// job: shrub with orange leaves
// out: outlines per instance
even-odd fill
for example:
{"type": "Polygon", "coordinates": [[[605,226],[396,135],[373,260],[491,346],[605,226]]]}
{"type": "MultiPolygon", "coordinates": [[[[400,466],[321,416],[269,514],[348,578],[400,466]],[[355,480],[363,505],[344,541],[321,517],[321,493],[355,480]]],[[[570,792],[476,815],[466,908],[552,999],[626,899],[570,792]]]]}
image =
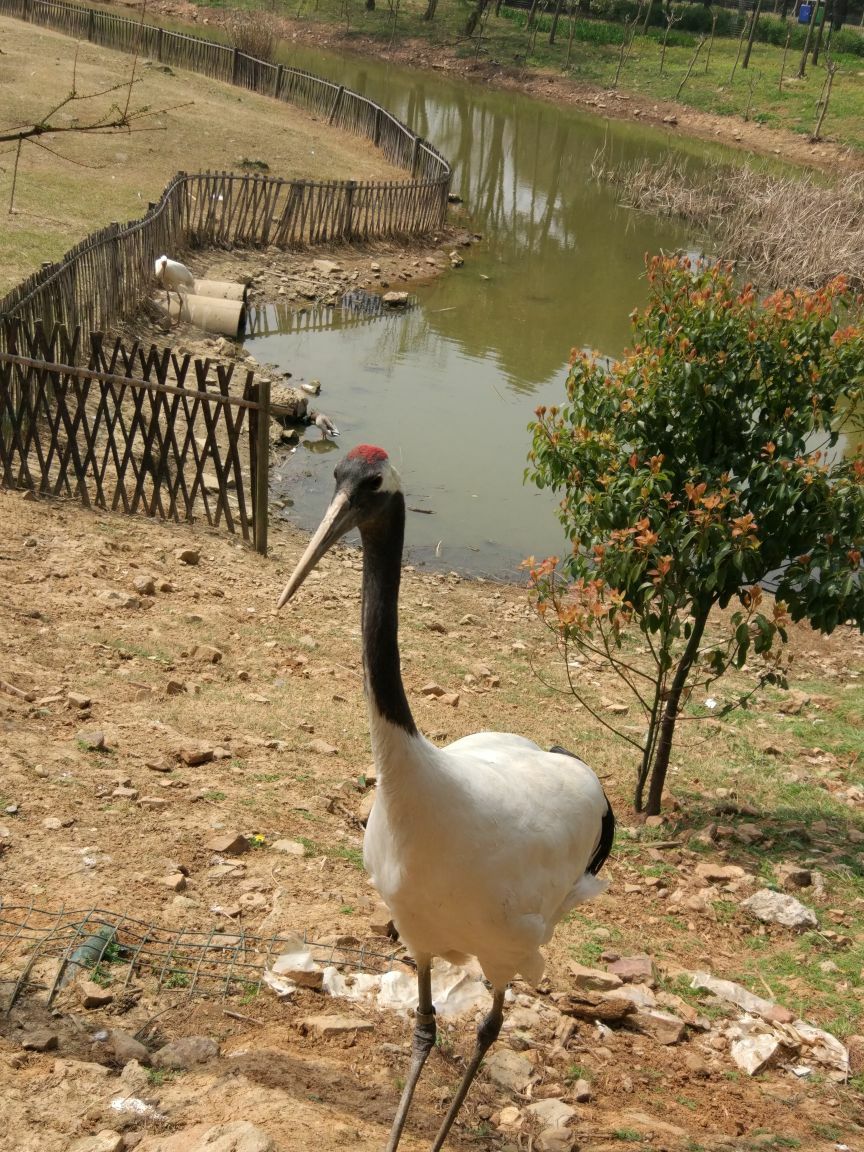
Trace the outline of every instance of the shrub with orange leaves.
{"type": "Polygon", "coordinates": [[[649,304],[633,316],[633,349],[611,368],[584,354],[572,357],[563,408],[537,410],[528,474],[537,485],[561,493],[560,518],[574,549],[561,564],[537,568],[531,582],[544,616],[565,644],[613,658],[629,625],[640,628],[652,657],[653,692],[638,694],[649,724],[635,790],[635,808],[657,813],[677,720],[696,684],[704,685],[751,657],[762,662],[762,682],[779,679],[772,657],[786,640],[785,621],[806,619],[826,633],[845,622],[864,627],[861,557],[864,552],[864,456],[852,452],[846,433],[860,424],[864,391],[864,330],[860,303],[840,278],[815,291],[778,292],[761,302],[754,286],[737,284],[730,266],[697,266],[662,256],[648,261],[649,304]],[[727,644],[703,649],[701,643],[710,610],[735,602],[727,644]],[[761,597],[764,586],[776,592],[773,607],[761,597]]]}

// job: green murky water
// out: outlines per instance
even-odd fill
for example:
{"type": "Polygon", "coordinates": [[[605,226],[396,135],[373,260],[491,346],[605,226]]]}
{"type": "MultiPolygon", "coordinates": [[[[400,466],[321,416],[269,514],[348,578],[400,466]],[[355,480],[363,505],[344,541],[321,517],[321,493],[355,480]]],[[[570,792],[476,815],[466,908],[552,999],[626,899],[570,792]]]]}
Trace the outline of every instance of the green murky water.
{"type": "Polygon", "coordinates": [[[561,401],[569,348],[587,346],[614,357],[624,349],[629,336],[629,312],[644,301],[643,254],[687,245],[687,236],[672,223],[622,209],[590,177],[592,159],[603,144],[622,160],[661,154],[670,144],[665,135],[427,73],[304,51],[288,62],[335,79],[376,99],[433,142],[455,165],[454,189],[466,202],[455,220],[482,234],[483,241],[465,252],[465,266],[418,290],[419,306],[409,313],[361,321],[336,309],[307,319],[298,329],[280,332],[276,309],[254,320],[270,334],[246,340],[254,356],[323,383],[317,404],[343,433],[335,446],[321,442],[315,428],[279,470],[273,492],[294,502],[284,514],[303,527],[313,528],[331,495],[333,466],[339,454],[357,442],[372,442],[385,447],[402,471],[410,509],[406,543],[411,560],[474,574],[514,576],[523,557],[559,552],[565,544],[555,516],[555,497],[522,483],[529,438],[526,427],[537,405],[561,401]]]}

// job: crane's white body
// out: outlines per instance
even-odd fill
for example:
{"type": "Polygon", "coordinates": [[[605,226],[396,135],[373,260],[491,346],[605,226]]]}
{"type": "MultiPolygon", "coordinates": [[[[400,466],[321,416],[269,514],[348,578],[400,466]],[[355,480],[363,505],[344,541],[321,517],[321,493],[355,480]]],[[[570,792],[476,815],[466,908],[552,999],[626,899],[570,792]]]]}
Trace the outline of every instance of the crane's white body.
{"type": "Polygon", "coordinates": [[[165,255],[161,255],[155,262],[155,274],[158,281],[168,291],[173,290],[179,293],[182,288],[188,291],[194,291],[195,285],[195,278],[190,269],[181,262],[170,259],[165,255]]]}
{"type": "Polygon", "coordinates": [[[594,771],[573,756],[547,752],[528,739],[508,733],[480,732],[439,749],[420,735],[410,735],[383,719],[370,703],[374,755],[379,774],[376,798],[366,829],[363,858],[373,884],[390,910],[401,937],[415,956],[476,956],[492,987],[503,988],[518,973],[531,982],[539,983],[545,963],[539,949],[551,938],[556,924],[573,906],[604,891],[607,882],[585,871],[597,845],[607,801],[594,771]]]}

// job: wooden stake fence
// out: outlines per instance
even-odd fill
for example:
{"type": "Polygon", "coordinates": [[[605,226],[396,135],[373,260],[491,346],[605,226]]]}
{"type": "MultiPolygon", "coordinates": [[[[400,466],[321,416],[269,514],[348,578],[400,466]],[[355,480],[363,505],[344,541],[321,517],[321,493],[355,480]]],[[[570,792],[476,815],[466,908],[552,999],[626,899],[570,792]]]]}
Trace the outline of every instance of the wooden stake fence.
{"type": "Polygon", "coordinates": [[[178,174],[141,219],[108,225],[84,239],[57,263],[42,267],[0,300],[0,318],[16,317],[31,326],[38,319],[50,330],[56,324],[98,330],[135,311],[150,286],[155,259],[164,252],[179,252],[190,246],[268,246],[291,248],[334,242],[362,242],[378,238],[424,235],[444,226],[452,170],[446,160],[428,143],[372,100],[307,72],[254,59],[230,47],[114,14],[58,0],[0,0],[0,12],[114,49],[143,54],[298,105],[352,133],[370,139],[391,163],[411,172],[413,179],[402,181],[309,181],[224,173],[178,174]]]}
{"type": "Polygon", "coordinates": [[[204,518],[210,524],[241,535],[263,554],[267,552],[270,400],[268,382],[255,383],[251,372],[246,373],[242,396],[230,395],[233,366],[215,365],[215,380],[211,379],[212,362],[175,354],[170,348],[125,347],[119,339],[106,346],[101,333],[91,333],[89,368],[74,365],[81,343],[80,329],[71,335],[58,324],[50,333],[38,323],[31,331],[14,323],[6,334],[13,351],[0,351],[0,484],[53,496],[68,495],[87,505],[174,520],[204,518]]]}

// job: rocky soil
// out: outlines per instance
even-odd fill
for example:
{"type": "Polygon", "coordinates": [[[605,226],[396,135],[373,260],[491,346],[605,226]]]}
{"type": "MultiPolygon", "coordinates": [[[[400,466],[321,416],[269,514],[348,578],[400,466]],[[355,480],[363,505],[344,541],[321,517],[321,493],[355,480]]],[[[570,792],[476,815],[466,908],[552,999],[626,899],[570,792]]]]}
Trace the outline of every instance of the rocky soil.
{"type": "MultiPolygon", "coordinates": [[[[375,796],[362,699],[358,644],[359,559],[348,549],[331,555],[299,599],[277,617],[274,600],[304,541],[279,528],[268,560],[207,529],[125,518],[0,490],[0,574],[4,589],[0,635],[0,994],[6,1004],[29,961],[34,962],[9,1014],[0,1018],[0,1148],[31,1152],[177,1152],[382,1148],[407,1064],[410,1022],[369,1002],[333,999],[331,961],[352,986],[363,947],[372,969],[401,954],[360,866],[362,823],[375,796]],[[44,937],[60,910],[120,927],[99,967],[84,954],[48,1006],[61,949],[48,945],[34,956],[35,935],[16,928],[27,921],[44,937]],[[315,941],[297,990],[282,998],[261,982],[265,956],[259,942],[279,934],[281,953],[315,941]],[[187,943],[208,939],[219,960],[249,936],[244,978],[217,984],[219,961],[196,967],[187,943]],[[144,926],[152,940],[168,940],[159,963],[131,963],[144,926]]],[[[473,1091],[449,1146],[605,1152],[632,1144],[659,1150],[862,1147],[862,1100],[844,1081],[844,1052],[799,1022],[820,1023],[818,1005],[800,988],[746,990],[709,983],[735,971],[744,937],[762,932],[767,947],[787,947],[797,930],[770,921],[762,925],[740,904],[766,886],[756,864],[739,865],[741,847],[763,835],[759,815],[721,799],[713,823],[699,830],[671,813],[662,827],[627,826],[630,768],[594,747],[624,829],[609,868],[611,891],[557,932],[541,989],[516,984],[504,1035],[473,1091]]],[[[551,665],[554,657],[519,589],[408,570],[402,600],[403,655],[409,696],[422,729],[440,742],[486,727],[503,727],[581,748],[586,736],[568,701],[543,694],[531,667],[551,665]]],[[[421,1083],[404,1147],[427,1148],[470,1048],[476,1007],[460,1018],[442,1017],[440,1041],[421,1083]]],[[[856,946],[833,903],[829,830],[812,829],[814,853],[824,853],[825,867],[775,872],[776,885],[817,914],[828,950],[840,959],[856,946]]],[[[820,668],[862,668],[861,641],[818,642],[801,632],[797,648],[820,668]]],[[[854,1072],[861,1068],[860,1040],[845,1036],[854,1072]]]]}

